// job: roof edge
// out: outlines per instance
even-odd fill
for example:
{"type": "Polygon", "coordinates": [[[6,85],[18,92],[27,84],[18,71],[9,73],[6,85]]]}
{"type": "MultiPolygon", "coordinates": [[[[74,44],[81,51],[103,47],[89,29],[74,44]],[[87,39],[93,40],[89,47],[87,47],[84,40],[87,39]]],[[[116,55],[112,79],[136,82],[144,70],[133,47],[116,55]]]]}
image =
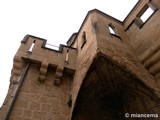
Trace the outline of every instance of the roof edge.
{"type": "Polygon", "coordinates": [[[28,39],[30,37],[36,38],[37,39],[45,41],[44,42],[48,41],[46,39],[35,36],[28,34],[23,38],[24,39],[20,42],[23,43],[25,43],[28,39]]]}
{"type": "Polygon", "coordinates": [[[109,17],[114,20],[120,23],[122,23],[122,21],[117,19],[117,18],[110,16],[110,15],[103,12],[95,8],[95,9],[90,10],[89,12],[92,13],[93,12],[97,12],[105,16],[109,17]]]}
{"type": "Polygon", "coordinates": [[[72,46],[72,44],[73,44],[78,33],[76,32],[72,34],[66,43],[68,46],[72,46]]]}

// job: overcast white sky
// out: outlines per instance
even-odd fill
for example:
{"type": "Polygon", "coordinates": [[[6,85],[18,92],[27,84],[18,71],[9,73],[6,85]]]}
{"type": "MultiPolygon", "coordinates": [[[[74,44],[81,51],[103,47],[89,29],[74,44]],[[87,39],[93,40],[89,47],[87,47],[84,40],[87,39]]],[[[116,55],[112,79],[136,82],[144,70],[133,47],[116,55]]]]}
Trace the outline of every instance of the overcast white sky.
{"type": "Polygon", "coordinates": [[[60,43],[65,44],[71,35],[73,33],[78,31],[88,11],[96,8],[122,21],[125,20],[124,19],[137,2],[139,0],[0,0],[0,39],[1,44],[0,49],[1,53],[0,58],[1,58],[0,67],[1,65],[0,72],[0,107],[7,93],[8,88],[11,70],[13,62],[13,58],[19,46],[21,41],[26,34],[30,34],[36,36],[47,39],[49,44],[53,44],[59,46],[60,43]]]}

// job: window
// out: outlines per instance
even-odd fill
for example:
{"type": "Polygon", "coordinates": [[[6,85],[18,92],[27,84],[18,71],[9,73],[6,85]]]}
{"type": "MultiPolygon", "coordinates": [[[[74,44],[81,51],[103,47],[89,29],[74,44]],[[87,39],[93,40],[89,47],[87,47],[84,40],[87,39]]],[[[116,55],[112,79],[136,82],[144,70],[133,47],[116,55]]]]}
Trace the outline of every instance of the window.
{"type": "Polygon", "coordinates": [[[110,23],[108,26],[108,27],[110,34],[120,39],[121,39],[119,35],[118,35],[116,30],[114,26],[110,23]]]}
{"type": "Polygon", "coordinates": [[[31,46],[28,51],[29,52],[33,53],[32,52],[32,50],[35,44],[36,40],[34,40],[31,46]]]}
{"type": "Polygon", "coordinates": [[[114,28],[115,27],[111,24],[109,24],[109,29],[110,33],[116,35],[114,28]]]}
{"type": "Polygon", "coordinates": [[[154,6],[150,3],[145,6],[144,7],[138,14],[134,21],[135,21],[135,22],[137,25],[138,26],[141,28],[144,24],[145,23],[146,23],[149,18],[153,15],[156,10],[156,7],[154,6]]]}
{"type": "Polygon", "coordinates": [[[140,16],[142,17],[140,17],[143,22],[146,22],[149,18],[154,12],[154,10],[152,8],[148,7],[145,12],[140,16]]]}
{"type": "Polygon", "coordinates": [[[83,30],[82,39],[82,41],[81,50],[83,47],[86,42],[86,34],[83,30]]]}

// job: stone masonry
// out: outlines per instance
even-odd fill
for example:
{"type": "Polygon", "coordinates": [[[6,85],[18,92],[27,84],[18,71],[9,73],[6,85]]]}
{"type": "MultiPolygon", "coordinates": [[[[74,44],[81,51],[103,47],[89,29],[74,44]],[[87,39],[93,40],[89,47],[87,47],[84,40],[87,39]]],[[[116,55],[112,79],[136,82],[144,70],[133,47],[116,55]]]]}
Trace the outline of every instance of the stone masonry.
{"type": "Polygon", "coordinates": [[[30,35],[26,35],[22,41],[20,46],[14,58],[13,67],[11,73],[10,84],[6,98],[0,110],[0,120],[126,120],[132,120],[133,118],[124,116],[126,113],[151,114],[157,115],[150,118],[135,118],[142,120],[147,119],[160,120],[160,37],[160,25],[159,21],[160,17],[160,4],[159,0],[139,0],[133,9],[128,15],[123,22],[116,19],[96,9],[89,11],[82,24],[78,32],[72,35],[67,42],[67,45],[60,45],[59,50],[54,50],[46,47],[46,41],[45,39],[30,35]],[[148,9],[152,9],[153,12],[146,21],[142,21],[142,16],[148,9]]]}

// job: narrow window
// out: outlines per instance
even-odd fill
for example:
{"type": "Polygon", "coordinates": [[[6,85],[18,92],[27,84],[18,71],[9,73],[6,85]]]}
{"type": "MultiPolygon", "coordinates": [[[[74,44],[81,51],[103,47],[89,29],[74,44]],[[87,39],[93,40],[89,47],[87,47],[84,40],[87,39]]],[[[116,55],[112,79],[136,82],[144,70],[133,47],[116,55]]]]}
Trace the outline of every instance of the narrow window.
{"type": "Polygon", "coordinates": [[[82,41],[81,50],[83,47],[86,42],[86,34],[83,30],[82,39],[82,41]]]}
{"type": "Polygon", "coordinates": [[[120,39],[122,38],[117,34],[115,27],[110,23],[108,26],[108,27],[110,34],[120,39]]]}
{"type": "Polygon", "coordinates": [[[116,35],[114,28],[115,27],[111,25],[113,24],[109,24],[109,29],[110,33],[116,35]]]}
{"type": "Polygon", "coordinates": [[[34,40],[30,48],[29,48],[28,52],[32,52],[32,50],[35,44],[36,40],[34,40]]]}
{"type": "Polygon", "coordinates": [[[66,62],[68,63],[69,57],[69,49],[67,49],[67,51],[65,61],[66,62]]]}
{"type": "Polygon", "coordinates": [[[146,22],[151,16],[154,12],[154,10],[152,8],[148,7],[145,11],[140,17],[140,19],[144,22],[146,22]]]}

